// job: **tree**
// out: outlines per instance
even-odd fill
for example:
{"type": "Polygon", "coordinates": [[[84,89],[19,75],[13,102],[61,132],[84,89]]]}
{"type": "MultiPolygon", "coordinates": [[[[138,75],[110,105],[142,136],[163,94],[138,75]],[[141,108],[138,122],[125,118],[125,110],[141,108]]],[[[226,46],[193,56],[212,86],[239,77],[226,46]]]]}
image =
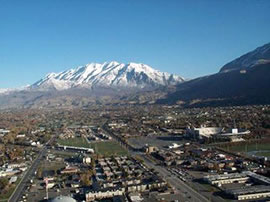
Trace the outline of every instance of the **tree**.
{"type": "Polygon", "coordinates": [[[90,172],[85,172],[87,173],[83,173],[80,175],[81,183],[83,186],[90,186],[91,184],[91,180],[90,179],[92,176],[90,172]]]}
{"type": "Polygon", "coordinates": [[[37,171],[37,176],[39,179],[42,178],[43,174],[42,176],[43,172],[43,171],[42,167],[39,167],[37,171]]]}
{"type": "Polygon", "coordinates": [[[7,178],[0,178],[0,190],[4,190],[6,186],[7,186],[9,181],[8,180],[7,178]]]}

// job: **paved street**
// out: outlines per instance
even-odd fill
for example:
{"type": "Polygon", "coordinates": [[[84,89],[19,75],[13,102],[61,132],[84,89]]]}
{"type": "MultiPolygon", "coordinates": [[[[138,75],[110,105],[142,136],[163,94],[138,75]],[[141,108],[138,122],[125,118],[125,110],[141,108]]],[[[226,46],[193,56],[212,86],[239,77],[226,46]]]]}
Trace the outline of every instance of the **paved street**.
{"type": "Polygon", "coordinates": [[[159,172],[159,174],[171,184],[176,190],[176,192],[181,193],[187,196],[187,201],[200,202],[210,201],[206,197],[202,195],[193,189],[184,182],[176,177],[177,176],[172,176],[170,172],[165,168],[161,166],[155,165],[148,157],[144,155],[140,155],[143,159],[146,165],[154,169],[159,172]]]}
{"type": "Polygon", "coordinates": [[[8,201],[11,202],[17,202],[25,192],[27,185],[31,179],[32,176],[35,175],[35,171],[36,171],[43,156],[46,154],[47,150],[47,144],[49,144],[54,138],[48,141],[48,142],[42,149],[39,153],[37,157],[33,162],[32,164],[23,177],[21,181],[18,186],[17,186],[15,191],[14,191],[12,195],[9,199],[8,201]]]}

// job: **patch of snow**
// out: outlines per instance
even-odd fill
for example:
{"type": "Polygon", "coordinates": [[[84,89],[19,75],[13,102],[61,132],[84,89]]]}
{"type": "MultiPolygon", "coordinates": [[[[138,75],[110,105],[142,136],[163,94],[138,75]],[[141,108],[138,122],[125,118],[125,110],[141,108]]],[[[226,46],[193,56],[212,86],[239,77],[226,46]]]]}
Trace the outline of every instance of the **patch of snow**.
{"type": "Polygon", "coordinates": [[[128,63],[130,64],[119,63],[115,61],[110,62],[106,62],[102,64],[96,63],[92,63],[72,69],[68,70],[58,73],[52,73],[48,74],[42,79],[37,82],[30,87],[35,88],[48,89],[53,88],[57,90],[63,90],[75,87],[91,87],[95,86],[112,87],[131,87],[141,88],[151,86],[161,86],[172,85],[177,84],[184,81],[182,77],[164,72],[158,71],[147,65],[139,63],[128,63]]]}

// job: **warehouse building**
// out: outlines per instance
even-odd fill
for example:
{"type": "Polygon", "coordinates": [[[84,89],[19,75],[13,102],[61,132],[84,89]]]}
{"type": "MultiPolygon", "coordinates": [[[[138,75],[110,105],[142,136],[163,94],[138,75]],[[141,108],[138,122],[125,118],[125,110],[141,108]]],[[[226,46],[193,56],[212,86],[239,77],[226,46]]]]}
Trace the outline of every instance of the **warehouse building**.
{"type": "Polygon", "coordinates": [[[270,186],[259,185],[259,186],[242,187],[237,189],[226,190],[226,193],[230,195],[235,199],[240,200],[252,200],[262,198],[270,197],[270,186]]]}
{"type": "Polygon", "coordinates": [[[217,185],[220,186],[224,184],[239,183],[244,183],[249,180],[249,176],[245,173],[234,173],[230,174],[216,175],[205,176],[203,179],[207,182],[213,185],[217,185]]]}

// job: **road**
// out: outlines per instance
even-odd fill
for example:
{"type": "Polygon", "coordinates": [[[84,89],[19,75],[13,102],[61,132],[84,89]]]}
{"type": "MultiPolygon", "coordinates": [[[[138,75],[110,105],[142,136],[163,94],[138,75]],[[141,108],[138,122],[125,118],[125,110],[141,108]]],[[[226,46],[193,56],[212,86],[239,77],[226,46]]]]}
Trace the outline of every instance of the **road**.
{"type": "Polygon", "coordinates": [[[148,157],[144,155],[140,155],[141,159],[142,157],[144,161],[147,166],[152,168],[156,170],[163,178],[167,180],[168,183],[176,189],[176,192],[181,193],[188,193],[186,194],[190,197],[188,201],[199,202],[207,202],[210,200],[206,198],[206,197],[202,195],[186,184],[186,183],[175,176],[171,176],[173,175],[164,167],[154,164],[148,157]]]}
{"type": "Polygon", "coordinates": [[[47,150],[47,145],[55,138],[51,138],[46,145],[42,148],[37,157],[33,162],[29,169],[26,172],[23,177],[21,181],[16,188],[12,195],[9,199],[8,202],[15,202],[19,201],[19,200],[25,191],[27,186],[27,185],[31,179],[34,174],[35,176],[35,171],[36,171],[43,156],[46,154],[47,150]]]}

